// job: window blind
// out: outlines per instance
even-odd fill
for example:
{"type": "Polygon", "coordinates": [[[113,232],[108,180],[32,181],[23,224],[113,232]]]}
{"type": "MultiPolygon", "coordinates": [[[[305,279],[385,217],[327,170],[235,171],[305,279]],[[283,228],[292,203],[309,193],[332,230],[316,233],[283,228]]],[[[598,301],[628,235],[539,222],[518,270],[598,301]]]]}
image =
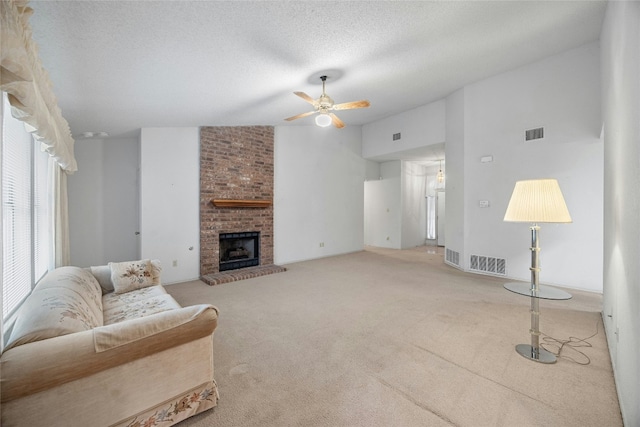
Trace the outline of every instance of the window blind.
{"type": "Polygon", "coordinates": [[[49,168],[55,165],[48,153],[37,149],[40,146],[25,129],[24,124],[11,116],[6,94],[3,93],[2,128],[2,233],[3,239],[2,262],[2,315],[4,319],[12,313],[30,292],[33,286],[48,270],[53,249],[52,244],[52,215],[48,189],[50,177],[49,168]]]}
{"type": "Polygon", "coordinates": [[[2,284],[3,300],[3,318],[10,314],[29,293],[31,289],[32,277],[31,273],[32,257],[32,220],[31,215],[32,207],[31,178],[33,142],[30,135],[26,132],[22,123],[12,117],[4,93],[3,101],[2,192],[3,254],[2,284]]]}
{"type": "Polygon", "coordinates": [[[46,153],[34,147],[33,200],[33,222],[34,230],[33,234],[34,270],[34,277],[35,281],[39,280],[47,271],[50,263],[50,254],[52,250],[52,246],[51,242],[53,234],[52,229],[52,215],[49,209],[51,205],[49,201],[48,181],[50,174],[50,167],[54,166],[53,159],[46,153]]]}

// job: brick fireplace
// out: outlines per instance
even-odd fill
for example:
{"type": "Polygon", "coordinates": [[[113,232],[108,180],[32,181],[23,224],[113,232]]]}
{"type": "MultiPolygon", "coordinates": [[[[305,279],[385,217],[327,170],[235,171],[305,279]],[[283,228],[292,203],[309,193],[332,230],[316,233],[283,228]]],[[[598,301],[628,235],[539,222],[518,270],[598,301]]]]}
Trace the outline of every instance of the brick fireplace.
{"type": "MultiPolygon", "coordinates": [[[[261,276],[273,265],[273,218],[274,128],[270,126],[242,126],[238,127],[202,127],[200,134],[200,274],[203,280],[210,284],[220,283],[220,269],[220,234],[255,232],[259,233],[259,267],[251,267],[261,276]]],[[[242,278],[246,278],[246,269],[242,269],[242,278]]]]}

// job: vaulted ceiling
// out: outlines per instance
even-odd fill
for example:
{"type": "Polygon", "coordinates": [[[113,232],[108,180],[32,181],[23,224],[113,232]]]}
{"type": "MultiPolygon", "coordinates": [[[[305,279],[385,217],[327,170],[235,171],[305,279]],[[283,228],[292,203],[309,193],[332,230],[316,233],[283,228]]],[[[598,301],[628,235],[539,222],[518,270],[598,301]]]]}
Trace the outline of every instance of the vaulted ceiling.
{"type": "Polygon", "coordinates": [[[86,131],[106,131],[113,137],[133,136],[142,127],[221,125],[312,125],[312,116],[289,123],[282,119],[310,110],[310,106],[291,92],[303,91],[315,98],[322,92],[317,74],[327,69],[341,77],[327,81],[327,92],[337,103],[368,98],[371,108],[339,112],[347,126],[365,124],[440,99],[465,85],[598,39],[607,3],[599,1],[195,1],[31,1],[35,13],[30,20],[44,67],[48,70],[64,117],[68,120],[74,136],[86,131]]]}

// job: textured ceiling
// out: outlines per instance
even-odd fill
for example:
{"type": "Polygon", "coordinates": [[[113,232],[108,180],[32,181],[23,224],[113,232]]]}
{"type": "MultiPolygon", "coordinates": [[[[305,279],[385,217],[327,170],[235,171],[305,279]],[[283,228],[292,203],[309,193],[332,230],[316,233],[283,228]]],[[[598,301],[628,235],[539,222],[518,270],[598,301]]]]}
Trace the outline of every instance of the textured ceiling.
{"type": "MultiPolygon", "coordinates": [[[[290,125],[282,119],[311,109],[291,92],[304,91],[316,99],[322,87],[308,82],[309,77],[326,69],[339,70],[343,76],[327,85],[327,92],[337,103],[365,99],[371,100],[371,108],[339,112],[347,126],[365,124],[439,99],[470,83],[598,39],[606,5],[598,1],[486,1],[425,2],[421,1],[100,1],[31,1],[35,13],[30,20],[43,64],[50,74],[58,101],[74,135],[87,131],[105,131],[116,137],[135,135],[141,127],[220,125],[290,125]]],[[[296,125],[312,125],[312,116],[291,122],[296,125]]]]}

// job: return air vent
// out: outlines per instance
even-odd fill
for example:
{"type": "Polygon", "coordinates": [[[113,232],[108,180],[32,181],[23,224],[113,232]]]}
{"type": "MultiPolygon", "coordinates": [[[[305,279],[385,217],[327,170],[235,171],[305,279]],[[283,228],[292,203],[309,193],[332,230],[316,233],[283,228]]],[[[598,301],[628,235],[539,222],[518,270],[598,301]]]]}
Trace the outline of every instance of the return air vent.
{"type": "Polygon", "coordinates": [[[459,252],[446,248],[445,253],[445,261],[456,266],[459,266],[459,252]]]}
{"type": "Polygon", "coordinates": [[[545,128],[541,127],[539,128],[527,130],[525,132],[525,141],[527,141],[544,138],[544,129],[545,128]]]}
{"type": "Polygon", "coordinates": [[[470,255],[470,270],[485,273],[506,276],[506,263],[505,259],[499,258],[475,255],[470,255]]]}

